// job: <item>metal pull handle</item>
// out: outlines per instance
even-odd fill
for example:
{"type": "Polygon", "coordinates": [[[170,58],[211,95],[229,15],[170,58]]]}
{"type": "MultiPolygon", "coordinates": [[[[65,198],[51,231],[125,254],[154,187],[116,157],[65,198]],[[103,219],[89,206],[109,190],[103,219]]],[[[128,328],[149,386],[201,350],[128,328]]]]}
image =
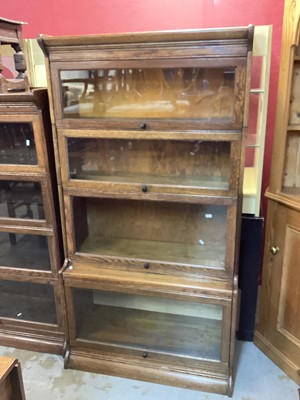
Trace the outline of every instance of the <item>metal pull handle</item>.
{"type": "Polygon", "coordinates": [[[276,255],[280,250],[281,249],[277,246],[272,246],[271,249],[271,253],[274,255],[276,255]]]}

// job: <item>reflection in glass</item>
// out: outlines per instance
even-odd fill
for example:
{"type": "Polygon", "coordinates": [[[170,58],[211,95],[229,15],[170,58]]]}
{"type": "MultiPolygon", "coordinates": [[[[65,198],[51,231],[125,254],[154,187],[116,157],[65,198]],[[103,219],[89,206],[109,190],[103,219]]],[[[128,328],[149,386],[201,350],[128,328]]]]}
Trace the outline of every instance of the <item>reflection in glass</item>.
{"type": "Polygon", "coordinates": [[[16,164],[33,165],[37,164],[37,157],[35,145],[33,128],[31,123],[20,123],[0,122],[0,164],[16,164]]]}
{"type": "Polygon", "coordinates": [[[43,203],[42,197],[41,186],[39,182],[16,181],[0,180],[0,217],[9,218],[43,219],[45,219],[43,203]]]}
{"type": "Polygon", "coordinates": [[[10,281],[0,280],[0,317],[5,318],[11,318],[19,320],[25,320],[35,322],[53,324],[57,324],[56,312],[54,294],[54,288],[50,285],[44,285],[27,282],[10,281]]]}
{"type": "Polygon", "coordinates": [[[162,69],[156,68],[146,69],[113,69],[60,71],[63,102],[63,113],[65,118],[91,118],[95,117],[110,118],[114,117],[131,118],[178,118],[209,119],[233,119],[235,68],[217,68],[211,69],[205,68],[176,68],[162,69]]]}
{"type": "Polygon", "coordinates": [[[224,268],[225,262],[226,233],[227,227],[227,206],[147,201],[87,198],[73,197],[74,226],[76,245],[76,251],[91,254],[166,261],[213,268],[224,268]]]}
{"type": "Polygon", "coordinates": [[[68,138],[68,149],[70,178],[75,179],[117,182],[144,183],[191,186],[220,189],[228,189],[229,183],[230,159],[230,142],[191,141],[133,140],[74,138],[68,138]]]}
{"type": "Polygon", "coordinates": [[[178,300],[105,292],[82,289],[73,289],[76,326],[76,338],[100,343],[116,345],[169,354],[182,355],[194,358],[220,360],[222,317],[222,309],[221,305],[202,304],[194,302],[184,302],[178,300]]]}
{"type": "Polygon", "coordinates": [[[46,270],[50,270],[51,268],[48,245],[48,241],[46,236],[22,234],[11,233],[7,232],[0,232],[0,267],[11,267],[25,269],[46,270]]]}

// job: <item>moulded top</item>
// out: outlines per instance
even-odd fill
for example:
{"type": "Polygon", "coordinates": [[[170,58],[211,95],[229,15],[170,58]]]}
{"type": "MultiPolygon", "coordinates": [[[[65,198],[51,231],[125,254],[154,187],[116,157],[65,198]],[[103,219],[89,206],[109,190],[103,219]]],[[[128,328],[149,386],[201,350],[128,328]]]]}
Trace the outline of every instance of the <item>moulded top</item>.
{"type": "Polygon", "coordinates": [[[252,24],[247,27],[211,28],[207,29],[183,30],[154,31],[150,32],[116,33],[110,34],[71,36],[59,36],[55,37],[42,34],[38,36],[38,41],[45,54],[59,47],[71,46],[104,45],[124,44],[147,43],[179,42],[192,41],[209,41],[213,40],[217,41],[232,40],[243,40],[251,46],[252,44],[253,34],[254,28],[252,24]]]}
{"type": "Polygon", "coordinates": [[[5,23],[15,25],[25,25],[28,23],[26,22],[13,20],[1,17],[0,18],[0,23],[5,23]]]}

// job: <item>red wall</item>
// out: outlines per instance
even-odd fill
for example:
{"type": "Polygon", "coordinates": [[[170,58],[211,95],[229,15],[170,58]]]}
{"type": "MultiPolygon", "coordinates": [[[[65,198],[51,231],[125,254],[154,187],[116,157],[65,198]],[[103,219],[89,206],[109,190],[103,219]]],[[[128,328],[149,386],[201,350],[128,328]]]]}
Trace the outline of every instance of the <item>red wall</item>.
{"type": "Polygon", "coordinates": [[[7,0],[2,2],[0,12],[2,17],[25,21],[29,23],[24,28],[24,38],[34,38],[40,33],[52,35],[73,35],[154,30],[179,29],[194,29],[206,27],[240,26],[249,24],[260,25],[273,24],[273,42],[270,89],[264,169],[263,174],[263,193],[269,181],[272,142],[273,138],[276,104],[281,35],[284,0],[86,0],[82,1],[66,0],[7,0]]]}

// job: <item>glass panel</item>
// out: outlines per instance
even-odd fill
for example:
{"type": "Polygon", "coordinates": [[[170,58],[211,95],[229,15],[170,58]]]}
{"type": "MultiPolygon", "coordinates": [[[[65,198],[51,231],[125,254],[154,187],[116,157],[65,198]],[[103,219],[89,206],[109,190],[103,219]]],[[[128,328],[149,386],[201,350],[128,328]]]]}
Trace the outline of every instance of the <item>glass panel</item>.
{"type": "Polygon", "coordinates": [[[94,139],[86,139],[68,138],[68,145],[70,179],[75,179],[138,183],[192,186],[224,189],[228,189],[229,185],[230,161],[230,142],[184,141],[140,140],[94,139]]]}
{"type": "Polygon", "coordinates": [[[54,290],[52,286],[48,285],[44,285],[27,282],[23,282],[0,280],[0,317],[17,319],[43,323],[57,324],[56,312],[54,294],[54,290]]]}
{"type": "Polygon", "coordinates": [[[85,198],[74,197],[73,202],[75,235],[76,243],[76,250],[80,252],[101,255],[128,257],[201,265],[218,268],[224,267],[227,223],[227,206],[204,205],[180,203],[123,200],[109,199],[85,198]]]}
{"type": "Polygon", "coordinates": [[[285,158],[285,163],[283,181],[283,192],[286,193],[299,196],[300,194],[300,131],[289,131],[287,137],[287,142],[285,158]]]}
{"type": "Polygon", "coordinates": [[[9,218],[43,219],[45,219],[41,188],[40,182],[13,181],[0,180],[0,217],[9,218]]]}
{"type": "Polygon", "coordinates": [[[16,164],[33,165],[37,164],[37,157],[35,145],[33,128],[31,123],[20,123],[0,122],[0,164],[16,164]]]}
{"type": "Polygon", "coordinates": [[[24,269],[50,270],[51,268],[48,245],[48,241],[46,236],[22,234],[4,232],[0,232],[0,266],[5,267],[12,267],[24,269]]]}
{"type": "Polygon", "coordinates": [[[76,327],[76,337],[82,339],[100,343],[124,346],[146,350],[186,356],[195,358],[220,360],[222,320],[222,306],[205,304],[160,298],[97,291],[81,289],[73,289],[76,327]]]}
{"type": "Polygon", "coordinates": [[[231,121],[234,115],[234,94],[235,68],[173,68],[163,69],[152,69],[110,69],[61,71],[60,76],[62,88],[63,106],[63,113],[66,118],[113,118],[117,117],[128,118],[183,118],[206,119],[223,119],[231,121]]]}
{"type": "Polygon", "coordinates": [[[292,78],[291,94],[290,103],[290,109],[289,124],[292,125],[299,125],[300,123],[300,95],[299,91],[300,83],[300,61],[295,61],[292,78]]]}

